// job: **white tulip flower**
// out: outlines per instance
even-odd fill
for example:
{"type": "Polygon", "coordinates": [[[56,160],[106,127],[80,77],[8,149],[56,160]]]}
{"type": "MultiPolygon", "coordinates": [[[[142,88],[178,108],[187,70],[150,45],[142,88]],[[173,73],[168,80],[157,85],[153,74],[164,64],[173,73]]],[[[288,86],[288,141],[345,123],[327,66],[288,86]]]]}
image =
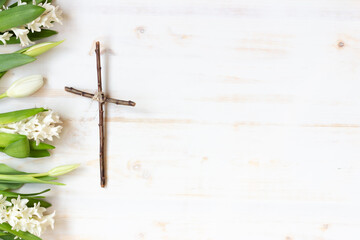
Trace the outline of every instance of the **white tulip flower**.
{"type": "Polygon", "coordinates": [[[39,75],[33,75],[31,76],[25,77],[18,80],[13,83],[6,92],[0,95],[0,99],[5,97],[16,98],[26,97],[31,95],[38,91],[44,84],[43,76],[39,75]]]}

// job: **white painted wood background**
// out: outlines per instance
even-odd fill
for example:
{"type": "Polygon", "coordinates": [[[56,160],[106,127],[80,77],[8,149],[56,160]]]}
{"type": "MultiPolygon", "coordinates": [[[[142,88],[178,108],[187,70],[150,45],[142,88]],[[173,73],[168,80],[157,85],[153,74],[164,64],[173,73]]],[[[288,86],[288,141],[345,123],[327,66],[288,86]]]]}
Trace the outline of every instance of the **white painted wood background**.
{"type": "MultiPolygon", "coordinates": [[[[30,74],[41,73],[48,78],[45,88],[29,99],[1,101],[1,111],[38,106],[46,106],[60,113],[64,121],[64,129],[61,139],[55,142],[57,148],[49,159],[16,160],[1,156],[5,163],[25,171],[45,171],[57,165],[80,162],[82,166],[79,170],[61,179],[67,187],[53,187],[48,196],[57,212],[56,229],[47,233],[43,239],[65,240],[87,240],[110,239],[133,240],[323,240],[358,239],[360,230],[360,0],[307,0],[303,1],[267,0],[110,0],[105,1],[65,0],[57,2],[65,13],[64,25],[56,27],[60,33],[51,40],[67,39],[63,44],[31,64],[12,71],[0,83],[2,91],[17,78],[30,74]],[[96,89],[96,70],[92,44],[99,39],[106,48],[103,55],[104,75],[106,90],[111,96],[137,102],[136,108],[107,105],[108,188],[99,188],[97,103],[63,92],[64,85],[92,91],[96,89]]],[[[42,190],[48,186],[27,186],[22,191],[42,190]]],[[[17,47],[1,48],[1,52],[11,51],[17,47]]]]}

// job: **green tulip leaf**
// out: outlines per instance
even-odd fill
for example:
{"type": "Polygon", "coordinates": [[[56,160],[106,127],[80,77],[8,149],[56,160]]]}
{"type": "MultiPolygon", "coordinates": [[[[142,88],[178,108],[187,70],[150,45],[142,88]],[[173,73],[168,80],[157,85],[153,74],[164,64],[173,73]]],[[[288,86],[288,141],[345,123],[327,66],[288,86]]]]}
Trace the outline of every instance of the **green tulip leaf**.
{"type": "Polygon", "coordinates": [[[4,175],[0,174],[0,182],[11,183],[40,183],[44,184],[61,185],[66,185],[58,182],[49,181],[45,181],[35,177],[27,175],[4,175]]]}
{"type": "Polygon", "coordinates": [[[26,172],[19,171],[14,169],[3,163],[0,163],[0,174],[18,175],[26,174],[26,172]]]}
{"type": "Polygon", "coordinates": [[[29,156],[30,152],[29,140],[27,138],[23,138],[23,139],[18,140],[8,145],[3,151],[6,154],[12,157],[19,158],[25,158],[29,156]]]}
{"type": "Polygon", "coordinates": [[[1,8],[6,4],[7,0],[0,0],[0,6],[1,8]]]}
{"type": "Polygon", "coordinates": [[[4,72],[0,72],[0,79],[5,75],[6,71],[4,72]]]}
{"type": "Polygon", "coordinates": [[[42,150],[55,149],[55,146],[49,144],[43,143],[41,143],[41,142],[37,145],[35,141],[31,140],[30,141],[30,146],[31,150],[42,150]]]}
{"type": "MultiPolygon", "coordinates": [[[[27,204],[28,207],[33,207],[35,203],[36,204],[40,203],[40,206],[46,208],[53,206],[48,202],[44,200],[41,199],[24,197],[25,198],[29,200],[27,204]]],[[[12,200],[10,199],[15,199],[18,197],[8,197],[7,200],[10,201],[12,200]]]]}
{"type": "Polygon", "coordinates": [[[4,31],[8,30],[12,28],[21,26],[31,22],[41,15],[45,10],[44,8],[34,5],[29,4],[25,5],[17,6],[0,12],[0,31],[4,31]]]}
{"type": "MultiPolygon", "coordinates": [[[[0,190],[5,190],[14,189],[18,188],[22,186],[22,184],[29,183],[39,183],[43,184],[62,185],[66,184],[52,181],[58,179],[50,175],[52,174],[59,173],[59,171],[62,171],[61,175],[67,173],[64,169],[71,168],[74,170],[79,164],[61,166],[54,168],[47,172],[43,173],[27,173],[18,171],[4,164],[0,164],[0,190]]],[[[44,192],[40,192],[40,194],[44,192]]],[[[33,197],[36,198],[38,197],[33,197]]]]}
{"type": "Polygon", "coordinates": [[[47,208],[51,206],[52,205],[48,202],[42,199],[46,197],[42,196],[38,196],[40,195],[50,191],[50,189],[47,189],[41,192],[27,194],[23,194],[14,192],[6,191],[0,191],[0,195],[7,197],[8,201],[11,201],[11,199],[17,198],[20,194],[21,198],[25,198],[29,200],[29,201],[27,204],[28,207],[33,207],[34,205],[35,204],[40,203],[40,206],[43,207],[47,208]]]}
{"type": "Polygon", "coordinates": [[[38,44],[28,47],[19,50],[13,53],[16,55],[8,56],[12,54],[2,54],[7,56],[1,58],[1,54],[0,57],[0,79],[4,76],[9,69],[23,65],[31,62],[37,59],[33,58],[44,53],[62,43],[64,41],[60,41],[56,42],[47,42],[38,44]],[[31,58],[27,58],[23,56],[24,54],[31,58]],[[22,54],[23,52],[23,55],[18,54],[22,54]]]}
{"type": "Polygon", "coordinates": [[[7,223],[3,223],[1,224],[0,225],[0,230],[5,231],[14,235],[24,240],[40,240],[42,239],[34,235],[27,232],[13,230],[11,226],[7,223]]]}
{"type": "Polygon", "coordinates": [[[13,190],[18,189],[24,185],[23,183],[0,183],[0,190],[13,190]]]}
{"type": "MultiPolygon", "coordinates": [[[[6,133],[0,132],[0,148],[6,148],[6,147],[12,143],[21,139],[27,139],[25,135],[16,134],[6,133]]],[[[2,149],[3,152],[4,149],[2,149]]],[[[1,152],[1,149],[0,150],[1,152]]]]}
{"type": "Polygon", "coordinates": [[[5,232],[0,232],[0,237],[7,236],[10,234],[5,232]]]}
{"type": "Polygon", "coordinates": [[[48,150],[31,150],[29,156],[29,157],[33,158],[37,158],[48,157],[50,156],[50,154],[48,150]]]}
{"type": "Polygon", "coordinates": [[[56,177],[48,176],[44,176],[42,177],[36,177],[39,179],[45,181],[51,181],[59,179],[56,177]]]}
{"type": "Polygon", "coordinates": [[[4,233],[4,235],[0,236],[0,239],[5,240],[16,240],[16,236],[13,235],[8,233],[4,233]]]}
{"type": "Polygon", "coordinates": [[[0,72],[3,72],[11,69],[17,67],[30,63],[36,60],[36,58],[24,54],[18,53],[12,53],[10,54],[0,54],[0,72]]]}
{"type": "Polygon", "coordinates": [[[47,111],[47,109],[41,108],[30,108],[32,109],[27,109],[9,112],[0,114],[0,125],[2,124],[6,124],[10,123],[17,122],[35,115],[41,112],[47,111]]]}
{"type": "Polygon", "coordinates": [[[19,195],[22,197],[39,197],[39,195],[41,195],[50,191],[52,189],[46,189],[46,190],[39,192],[26,194],[20,193],[11,192],[7,191],[0,191],[0,194],[7,197],[17,197],[19,195]]]}
{"type": "Polygon", "coordinates": [[[28,198],[29,202],[27,204],[28,207],[33,207],[34,205],[35,204],[40,203],[40,206],[46,208],[48,208],[52,206],[52,204],[44,200],[39,199],[35,198],[28,198]]]}

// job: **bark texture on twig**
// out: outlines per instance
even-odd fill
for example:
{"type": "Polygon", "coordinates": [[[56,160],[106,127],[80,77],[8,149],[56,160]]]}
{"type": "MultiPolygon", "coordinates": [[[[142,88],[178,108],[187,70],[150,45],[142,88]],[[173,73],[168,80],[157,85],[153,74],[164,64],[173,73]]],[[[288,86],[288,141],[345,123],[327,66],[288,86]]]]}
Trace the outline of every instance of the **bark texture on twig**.
{"type": "MultiPolygon", "coordinates": [[[[105,154],[104,156],[105,150],[104,152],[105,147],[104,126],[104,101],[100,100],[99,102],[98,100],[99,108],[99,127],[100,147],[100,156],[99,154],[100,160],[100,169],[101,187],[105,187],[106,183],[105,166],[105,154]]],[[[102,91],[102,83],[101,70],[100,49],[100,42],[96,42],[96,50],[95,48],[96,56],[97,69],[98,89],[98,93],[101,94],[101,99],[104,99],[104,94],[102,91]]]]}
{"type": "MultiPolygon", "coordinates": [[[[130,101],[120,100],[116,99],[107,97],[105,95],[105,100],[103,100],[107,103],[113,103],[119,105],[131,106],[135,106],[136,104],[135,102],[128,100],[130,101]]],[[[65,91],[78,95],[89,98],[93,99],[95,95],[95,94],[90,93],[83,91],[70,87],[65,87],[65,91]]]]}
{"type": "Polygon", "coordinates": [[[96,42],[96,47],[95,51],[96,55],[98,88],[98,92],[94,94],[86,92],[70,87],[65,87],[65,91],[78,95],[96,100],[99,105],[99,128],[100,148],[99,153],[100,151],[100,179],[101,187],[106,187],[106,174],[105,143],[104,108],[104,103],[113,103],[118,105],[135,106],[136,104],[135,102],[129,101],[120,100],[106,97],[102,89],[101,63],[100,54],[100,42],[96,42]]]}

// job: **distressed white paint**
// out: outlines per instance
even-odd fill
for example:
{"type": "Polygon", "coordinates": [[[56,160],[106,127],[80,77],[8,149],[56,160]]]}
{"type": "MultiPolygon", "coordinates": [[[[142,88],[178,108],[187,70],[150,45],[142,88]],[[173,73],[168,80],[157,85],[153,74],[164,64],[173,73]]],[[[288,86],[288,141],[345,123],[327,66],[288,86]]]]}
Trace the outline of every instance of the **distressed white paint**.
{"type": "MultiPolygon", "coordinates": [[[[72,1],[57,1],[65,13],[64,25],[58,28],[60,33],[54,40],[67,39],[63,44],[31,64],[12,71],[0,84],[2,90],[15,79],[28,74],[43,73],[48,79],[46,88],[28,100],[6,100],[1,102],[1,111],[37,106],[47,106],[59,112],[65,121],[65,128],[61,140],[56,141],[57,148],[49,159],[33,160],[17,160],[1,157],[7,164],[28,171],[43,171],[56,165],[77,162],[83,163],[80,170],[61,179],[68,187],[54,187],[49,197],[57,212],[56,230],[48,233],[44,239],[67,240],[121,239],[132,240],[222,240],[227,239],[266,240],[329,240],[353,238],[360,234],[360,207],[360,169],[360,2],[347,0],[318,1],[212,0],[176,0],[72,1]],[[110,96],[137,101],[136,108],[108,106],[108,151],[109,183],[106,189],[99,188],[97,104],[62,91],[65,85],[88,90],[96,89],[95,57],[92,53],[94,40],[101,40],[106,49],[103,58],[106,89],[110,96]],[[337,47],[341,40],[345,47],[337,47]]],[[[27,186],[22,191],[43,189],[47,186],[27,186]]]]}

